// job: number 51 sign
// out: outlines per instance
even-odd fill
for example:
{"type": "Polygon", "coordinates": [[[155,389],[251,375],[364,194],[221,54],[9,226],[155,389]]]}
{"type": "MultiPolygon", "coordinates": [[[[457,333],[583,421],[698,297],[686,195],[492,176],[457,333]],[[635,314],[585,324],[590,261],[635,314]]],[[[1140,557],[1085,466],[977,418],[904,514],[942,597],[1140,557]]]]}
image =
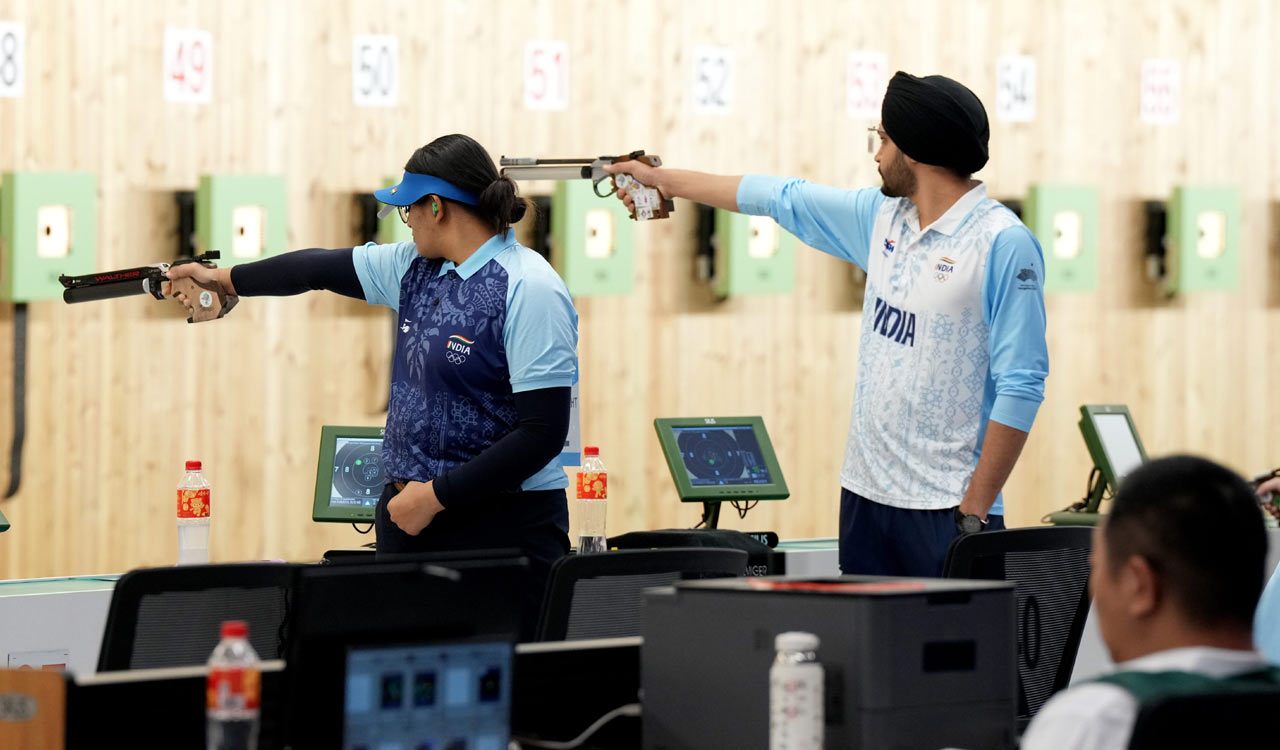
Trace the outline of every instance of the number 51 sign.
{"type": "Polygon", "coordinates": [[[569,51],[566,43],[558,41],[532,40],[526,42],[524,60],[524,106],[529,111],[558,111],[567,109],[569,97],[569,51]]]}
{"type": "Polygon", "coordinates": [[[164,34],[163,79],[164,100],[175,102],[208,103],[211,99],[212,67],[212,38],[210,32],[202,30],[168,28],[164,34]]]}

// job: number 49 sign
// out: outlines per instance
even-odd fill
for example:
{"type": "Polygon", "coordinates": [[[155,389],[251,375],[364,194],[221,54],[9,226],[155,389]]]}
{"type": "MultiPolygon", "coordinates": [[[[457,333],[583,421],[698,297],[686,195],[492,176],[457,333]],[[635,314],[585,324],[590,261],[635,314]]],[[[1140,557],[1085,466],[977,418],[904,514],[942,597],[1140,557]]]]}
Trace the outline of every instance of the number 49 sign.
{"type": "Polygon", "coordinates": [[[0,22],[0,97],[22,97],[24,90],[25,28],[23,24],[14,22],[0,22]]]}
{"type": "Polygon", "coordinates": [[[168,28],[164,33],[163,82],[164,98],[168,101],[179,102],[208,103],[211,99],[212,67],[212,38],[210,32],[202,30],[168,28]]]}

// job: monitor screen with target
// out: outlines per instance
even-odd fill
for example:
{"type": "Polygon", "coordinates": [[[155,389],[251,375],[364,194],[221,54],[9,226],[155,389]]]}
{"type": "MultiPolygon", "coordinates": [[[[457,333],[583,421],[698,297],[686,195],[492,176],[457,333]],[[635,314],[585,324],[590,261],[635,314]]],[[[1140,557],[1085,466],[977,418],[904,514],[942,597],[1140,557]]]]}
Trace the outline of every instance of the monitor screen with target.
{"type": "Polygon", "coordinates": [[[373,522],[377,502],[387,481],[382,458],[383,427],[323,426],[321,437],[312,520],[326,522],[373,522]]]}
{"type": "Polygon", "coordinates": [[[655,420],[655,426],[671,473],[682,501],[693,502],[774,500],[787,498],[789,493],[770,440],[761,417],[698,417],[694,418],[664,418],[655,420]]]}

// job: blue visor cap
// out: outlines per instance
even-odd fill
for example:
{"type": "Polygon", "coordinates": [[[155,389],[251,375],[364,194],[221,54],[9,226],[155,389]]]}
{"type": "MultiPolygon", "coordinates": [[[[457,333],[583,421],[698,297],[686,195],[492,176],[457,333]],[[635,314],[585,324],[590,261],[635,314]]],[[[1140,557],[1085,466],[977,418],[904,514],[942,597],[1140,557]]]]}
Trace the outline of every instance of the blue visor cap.
{"type": "Polygon", "coordinates": [[[386,216],[395,206],[408,206],[431,194],[473,206],[478,205],[479,199],[475,194],[461,189],[442,179],[433,176],[405,171],[401,182],[393,187],[377,190],[373,193],[377,200],[387,205],[378,214],[380,218],[386,216]]]}

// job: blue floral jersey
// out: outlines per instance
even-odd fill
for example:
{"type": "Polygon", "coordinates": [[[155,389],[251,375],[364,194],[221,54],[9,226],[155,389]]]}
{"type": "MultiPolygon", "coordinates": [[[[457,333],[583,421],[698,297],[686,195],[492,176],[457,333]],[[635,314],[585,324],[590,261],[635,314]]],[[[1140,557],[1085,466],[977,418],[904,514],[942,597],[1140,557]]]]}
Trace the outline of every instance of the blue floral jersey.
{"type": "MultiPolygon", "coordinates": [[[[495,235],[462,263],[420,257],[413,242],[378,245],[372,243],[354,248],[353,262],[367,301],[397,310],[397,336],[383,452],[387,473],[400,480],[430,481],[469,461],[517,427],[518,418],[513,393],[572,385],[577,376],[577,315],[565,284],[544,258],[516,242],[510,230],[504,235],[495,235]]],[[[522,483],[522,490],[548,490],[568,487],[567,477],[557,458],[522,483]]]]}

